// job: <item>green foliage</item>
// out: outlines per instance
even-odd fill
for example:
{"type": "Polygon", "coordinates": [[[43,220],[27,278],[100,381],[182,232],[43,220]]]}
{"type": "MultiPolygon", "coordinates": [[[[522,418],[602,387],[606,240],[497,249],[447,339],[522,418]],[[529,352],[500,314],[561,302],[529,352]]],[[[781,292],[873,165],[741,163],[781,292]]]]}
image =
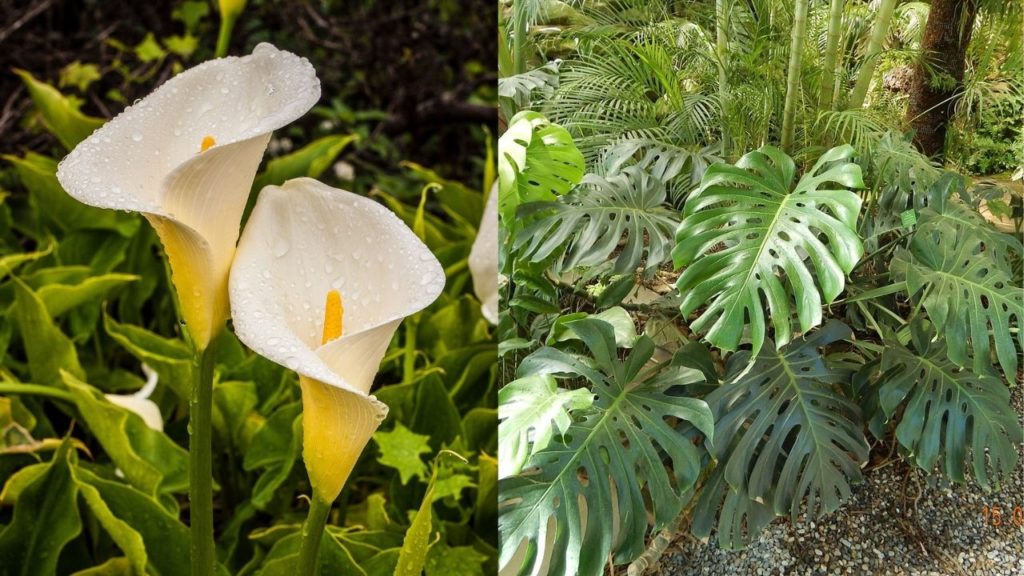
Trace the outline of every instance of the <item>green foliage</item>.
{"type": "Polygon", "coordinates": [[[558,71],[561,61],[555,60],[535,69],[520,74],[498,79],[498,92],[499,98],[506,99],[517,111],[529,108],[536,92],[540,99],[549,98],[559,86],[558,71]]]}
{"type": "MultiPolygon", "coordinates": [[[[195,357],[176,319],[176,304],[160,242],[142,216],[86,207],[66,194],[55,177],[59,158],[105,121],[80,112],[81,101],[21,70],[34,107],[21,126],[33,149],[4,156],[0,168],[0,417],[0,574],[188,574],[189,568],[187,426],[195,357]],[[156,388],[149,397],[159,410],[164,430],[150,429],[141,417],[108,399],[112,394],[131,394],[143,387],[149,370],[156,372],[156,388]]],[[[392,143],[412,136],[380,129],[388,116],[379,110],[350,111],[343,117],[322,110],[321,124],[297,124],[278,135],[272,157],[260,168],[255,188],[306,175],[380,199],[409,223],[419,222],[427,243],[447,270],[446,291],[432,307],[406,320],[384,357],[374,391],[392,407],[374,446],[364,452],[330,517],[321,549],[321,572],[391,576],[398,564],[406,534],[415,523],[414,539],[428,536],[413,562],[431,576],[492,573],[497,561],[496,356],[493,330],[481,314],[466,264],[484,208],[485,152],[475,148],[460,172],[451,170],[456,162],[430,168],[400,161],[408,151],[392,143]],[[437,465],[433,484],[425,466],[443,449],[459,455],[437,465]],[[331,168],[342,158],[357,170],[345,180],[331,168]],[[422,188],[436,189],[419,204],[422,188]]],[[[216,342],[213,428],[215,521],[220,573],[293,574],[305,496],[312,491],[302,462],[301,401],[294,374],[246,350],[228,330],[216,342]]],[[[111,37],[103,44],[111,59],[95,66],[79,61],[63,69],[60,87],[83,93],[88,103],[103,102],[114,112],[180,68],[183,59],[209,55],[209,2],[183,2],[174,12],[176,35],[140,34],[129,46],[111,37]]],[[[334,72],[323,77],[325,92],[339,90],[334,72]]],[[[485,141],[481,130],[467,128],[469,143],[485,141]]]]}
{"type": "Polygon", "coordinates": [[[521,203],[553,199],[565,193],[580,180],[584,173],[583,158],[567,131],[559,126],[550,122],[541,114],[530,111],[522,111],[509,121],[509,128],[501,137],[499,144],[498,172],[499,180],[499,211],[507,222],[514,221],[516,209],[521,203]]]}
{"type": "Polygon", "coordinates": [[[642,371],[655,350],[652,340],[642,336],[624,359],[619,360],[612,325],[599,320],[582,319],[572,325],[586,345],[587,355],[577,356],[552,348],[542,348],[522,361],[518,374],[584,379],[591,388],[592,406],[572,412],[570,426],[544,449],[534,451],[522,473],[501,478],[499,496],[499,527],[502,533],[501,564],[506,564],[523,541],[528,546],[524,569],[533,571],[551,548],[550,572],[558,574],[601,574],[610,552],[621,562],[631,560],[643,552],[648,506],[640,486],[644,486],[654,507],[654,530],[661,529],[677,516],[699,474],[700,450],[690,442],[682,442],[669,420],[679,419],[690,423],[712,440],[713,434],[711,413],[704,401],[683,395],[683,387],[704,381],[700,371],[677,366],[654,376],[642,371]],[[619,524],[619,538],[614,541],[605,523],[609,519],[619,524]],[[554,518],[555,536],[550,539],[548,525],[554,518]],[[623,450],[622,442],[628,442],[629,450],[623,450]],[[585,513],[579,500],[585,501],[585,513]]]}
{"type": "Polygon", "coordinates": [[[881,356],[879,399],[886,416],[891,419],[902,405],[903,410],[895,436],[917,466],[929,472],[938,465],[946,476],[958,482],[965,482],[965,470],[969,470],[977,483],[988,492],[1015,471],[1018,461],[1017,443],[1024,433],[1009,400],[1009,392],[1004,384],[986,372],[973,372],[969,369],[962,369],[953,362],[947,348],[949,341],[939,337],[923,322],[912,323],[914,351],[897,342],[890,341],[881,356]]]}
{"type": "Polygon", "coordinates": [[[906,282],[907,293],[924,307],[937,330],[945,336],[950,360],[959,366],[966,366],[969,347],[974,359],[974,372],[983,372],[989,364],[989,355],[993,349],[1007,379],[1013,381],[1017,373],[1019,348],[1024,348],[1024,335],[1019,333],[1014,337],[1010,327],[1016,322],[1018,327],[1024,316],[1024,293],[1014,281],[1009,266],[1010,258],[1021,258],[1020,243],[1011,237],[995,232],[973,212],[951,202],[922,209],[920,223],[908,249],[898,249],[892,264],[893,278],[906,282]]]}
{"type": "Polygon", "coordinates": [[[663,207],[666,197],[663,183],[636,167],[630,167],[614,176],[604,177],[588,174],[571,195],[564,196],[557,202],[536,202],[523,205],[517,215],[527,223],[516,233],[515,248],[522,251],[522,259],[533,262],[545,261],[553,255],[558,256],[551,268],[557,273],[594,266],[608,261],[616,251],[612,272],[622,275],[639,267],[650,269],[658,267],[668,259],[673,233],[679,223],[674,215],[663,207]]]}
{"type": "Polygon", "coordinates": [[[746,325],[750,327],[754,357],[765,342],[766,309],[770,315],[779,348],[791,339],[791,319],[795,311],[801,332],[808,330],[822,322],[821,304],[831,302],[843,291],[845,274],[850,272],[864,251],[855,230],[862,200],[855,194],[842,188],[863,188],[859,166],[848,161],[855,151],[849,146],[835,148],[821,156],[794,186],[795,163],[777,148],[767,146],[742,157],[735,167],[719,163],[707,169],[700,188],[687,199],[672,256],[677,267],[686,266],[676,285],[683,296],[681,313],[685,316],[708,304],[692,328],[706,333],[707,340],[723,350],[736,350],[746,325]],[[807,256],[814,268],[807,266],[807,256]]]}
{"type": "Polygon", "coordinates": [[[499,466],[504,476],[518,474],[532,455],[547,448],[556,434],[564,436],[572,423],[569,413],[591,407],[594,395],[586,389],[566,390],[558,387],[556,379],[550,375],[532,374],[508,383],[499,391],[499,466]]]}
{"type": "Polygon", "coordinates": [[[30,72],[22,70],[14,70],[20,76],[28,89],[29,94],[42,117],[44,123],[48,130],[58,138],[68,151],[84,139],[103,123],[101,119],[90,117],[80,112],[77,105],[70,99],[63,95],[52,86],[36,79],[30,72]]]}
{"type": "Polygon", "coordinates": [[[422,454],[430,454],[431,450],[428,444],[429,436],[414,433],[398,423],[392,431],[374,433],[374,439],[380,449],[379,463],[394,468],[399,472],[402,484],[406,484],[413,476],[425,481],[427,470],[426,464],[420,459],[422,454]]]}
{"type": "MultiPolygon", "coordinates": [[[[879,26],[870,5],[854,2],[806,2],[806,38],[794,37],[793,3],[763,1],[698,3],[623,0],[614,2],[518,3],[498,23],[507,48],[503,77],[560,60],[556,87],[530,72],[506,79],[505,107],[528,106],[563,128],[583,157],[583,169],[560,172],[569,180],[589,174],[567,194],[547,194],[524,203],[518,190],[503,185],[503,229],[500,352],[505,380],[498,394],[502,564],[509,571],[567,576],[621,570],[641,552],[646,528],[628,522],[645,515],[670,531],[689,524],[693,535],[729,550],[745,547],[780,515],[796,523],[841,509],[866,464],[902,458],[947,480],[994,489],[1017,469],[1022,430],[1007,400],[1007,386],[1019,380],[1024,273],[1019,235],[1007,234],[985,220],[1015,215],[1017,193],[962,177],[917,151],[906,128],[907,93],[915,67],[934,68],[919,50],[928,4],[916,2],[897,5],[890,26],[879,26]],[[714,417],[714,436],[683,420],[667,418],[673,434],[636,440],[630,428],[646,421],[622,408],[627,398],[683,368],[693,371],[684,397],[707,403],[714,417]],[[629,365],[654,342],[658,347],[634,383],[617,396],[607,366],[629,365]],[[673,258],[678,273],[663,267],[663,222],[678,221],[673,258]],[[677,477],[675,499],[652,488],[651,469],[677,477]],[[603,322],[602,356],[578,327],[603,322]],[[865,105],[846,108],[858,71],[865,105]],[[792,127],[788,156],[774,147],[785,123],[792,127]],[[634,469],[653,440],[658,457],[634,469]],[[636,492],[655,509],[628,504],[636,492]],[[601,427],[616,416],[622,435],[601,427]],[[531,24],[529,36],[509,33],[531,24]],[[690,450],[687,458],[673,459],[675,450],[690,450]],[[609,510],[613,498],[624,523],[609,510]]],[[[959,169],[990,171],[1018,165],[1010,151],[1020,138],[1020,11],[982,5],[968,50],[966,72],[951,121],[945,157],[959,169]]],[[[516,153],[520,170],[541,159],[526,157],[511,124],[499,142],[499,156],[516,153]]]]}
{"type": "MultiPolygon", "coordinates": [[[[794,520],[803,513],[813,518],[836,510],[851,493],[851,485],[861,481],[860,467],[867,459],[868,448],[858,407],[833,388],[849,377],[843,371],[827,364],[818,349],[853,334],[847,326],[833,320],[805,338],[794,341],[780,351],[764,350],[748,365],[750,355],[744,351],[731,356],[725,383],[705,397],[715,416],[715,439],[713,453],[728,485],[727,501],[743,497],[764,504],[777,515],[789,514],[794,520]]],[[[720,523],[729,526],[739,526],[742,514],[760,514],[750,510],[752,504],[727,504],[722,507],[720,523]]],[[[719,531],[720,543],[725,547],[737,547],[736,530],[719,531]]],[[[721,496],[713,490],[701,495],[710,502],[702,512],[712,512],[721,496]]]]}

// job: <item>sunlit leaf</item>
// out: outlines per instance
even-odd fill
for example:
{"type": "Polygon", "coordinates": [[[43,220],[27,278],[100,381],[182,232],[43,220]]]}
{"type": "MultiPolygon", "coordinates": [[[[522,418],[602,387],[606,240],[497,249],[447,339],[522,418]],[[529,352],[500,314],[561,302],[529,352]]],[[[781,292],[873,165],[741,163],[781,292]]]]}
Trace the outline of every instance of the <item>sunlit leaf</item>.
{"type": "Polygon", "coordinates": [[[380,449],[380,455],[378,459],[380,463],[395,469],[399,472],[402,484],[407,484],[412,477],[419,477],[422,481],[426,479],[427,468],[426,464],[421,458],[421,454],[430,454],[432,451],[428,444],[429,436],[413,433],[400,423],[396,423],[395,428],[390,431],[378,431],[372,436],[380,449]]]}
{"type": "Polygon", "coordinates": [[[709,342],[726,351],[736,350],[749,326],[752,355],[756,357],[766,339],[766,323],[770,317],[776,346],[781,347],[792,339],[791,319],[795,315],[802,332],[822,323],[822,304],[831,303],[844,289],[846,276],[854,267],[864,250],[856,231],[862,198],[845,188],[863,188],[860,167],[850,160],[855,151],[849,145],[830,149],[794,184],[796,167],[792,159],[775,147],[765,146],[742,157],[736,165],[716,164],[707,169],[699,189],[688,197],[676,236],[677,245],[672,255],[677,268],[684,268],[676,284],[683,298],[681,308],[684,317],[699,309],[703,310],[691,329],[705,334],[709,342]]]}
{"type": "Polygon", "coordinates": [[[69,150],[73,148],[104,123],[103,119],[91,117],[81,113],[71,101],[52,86],[35,78],[32,74],[24,70],[15,69],[14,72],[20,76],[27,87],[31,98],[42,116],[47,129],[69,150]]]}

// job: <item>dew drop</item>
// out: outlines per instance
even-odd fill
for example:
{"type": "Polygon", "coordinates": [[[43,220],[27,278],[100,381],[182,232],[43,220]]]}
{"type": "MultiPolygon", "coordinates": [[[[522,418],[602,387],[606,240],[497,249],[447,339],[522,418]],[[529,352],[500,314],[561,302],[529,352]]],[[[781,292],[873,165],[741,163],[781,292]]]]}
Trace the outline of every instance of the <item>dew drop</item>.
{"type": "Polygon", "coordinates": [[[142,141],[143,137],[141,133],[133,133],[131,137],[134,142],[138,142],[142,141]]]}
{"type": "Polygon", "coordinates": [[[284,256],[290,250],[290,246],[288,240],[283,236],[277,238],[274,243],[272,250],[275,257],[279,258],[284,256]]]}

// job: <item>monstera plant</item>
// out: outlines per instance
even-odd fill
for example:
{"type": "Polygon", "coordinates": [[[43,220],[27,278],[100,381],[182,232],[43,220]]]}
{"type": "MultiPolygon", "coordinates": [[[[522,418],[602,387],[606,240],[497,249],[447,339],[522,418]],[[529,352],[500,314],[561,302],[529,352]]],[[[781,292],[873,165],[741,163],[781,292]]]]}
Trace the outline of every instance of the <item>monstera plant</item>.
{"type": "Polygon", "coordinates": [[[896,456],[928,473],[993,491],[1017,470],[1021,426],[1009,400],[1009,385],[1018,377],[1023,311],[1020,241],[991,227],[975,210],[965,179],[935,169],[883,182],[864,182],[861,165],[873,165],[845,144],[799,162],[773,146],[762,146],[731,164],[711,164],[676,213],[658,176],[640,161],[614,173],[589,174],[563,194],[526,198],[515,210],[515,227],[502,215],[509,241],[502,248],[511,277],[503,305],[512,311],[502,326],[503,354],[516,373],[499,392],[500,564],[514,573],[598,576],[611,564],[632,563],[629,574],[641,574],[681,527],[728,550],[746,547],[778,516],[800,522],[838,511],[863,479],[868,459],[896,456]],[[901,201],[879,201],[879,191],[901,201]],[[872,457],[872,445],[885,451],[872,457]]]}

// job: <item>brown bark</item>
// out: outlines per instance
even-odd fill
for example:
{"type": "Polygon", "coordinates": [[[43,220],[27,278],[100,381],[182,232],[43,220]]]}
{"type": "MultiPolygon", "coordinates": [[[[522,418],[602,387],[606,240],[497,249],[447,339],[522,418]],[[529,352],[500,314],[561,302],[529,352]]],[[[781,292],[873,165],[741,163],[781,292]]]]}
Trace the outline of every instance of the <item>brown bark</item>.
{"type": "Polygon", "coordinates": [[[947,129],[963,80],[966,53],[978,8],[978,0],[932,0],[931,8],[922,38],[921,47],[923,55],[934,68],[936,76],[931,76],[923,66],[917,64],[911,87],[909,104],[906,119],[911,128],[915,130],[914,143],[928,156],[943,156],[947,129]]]}

